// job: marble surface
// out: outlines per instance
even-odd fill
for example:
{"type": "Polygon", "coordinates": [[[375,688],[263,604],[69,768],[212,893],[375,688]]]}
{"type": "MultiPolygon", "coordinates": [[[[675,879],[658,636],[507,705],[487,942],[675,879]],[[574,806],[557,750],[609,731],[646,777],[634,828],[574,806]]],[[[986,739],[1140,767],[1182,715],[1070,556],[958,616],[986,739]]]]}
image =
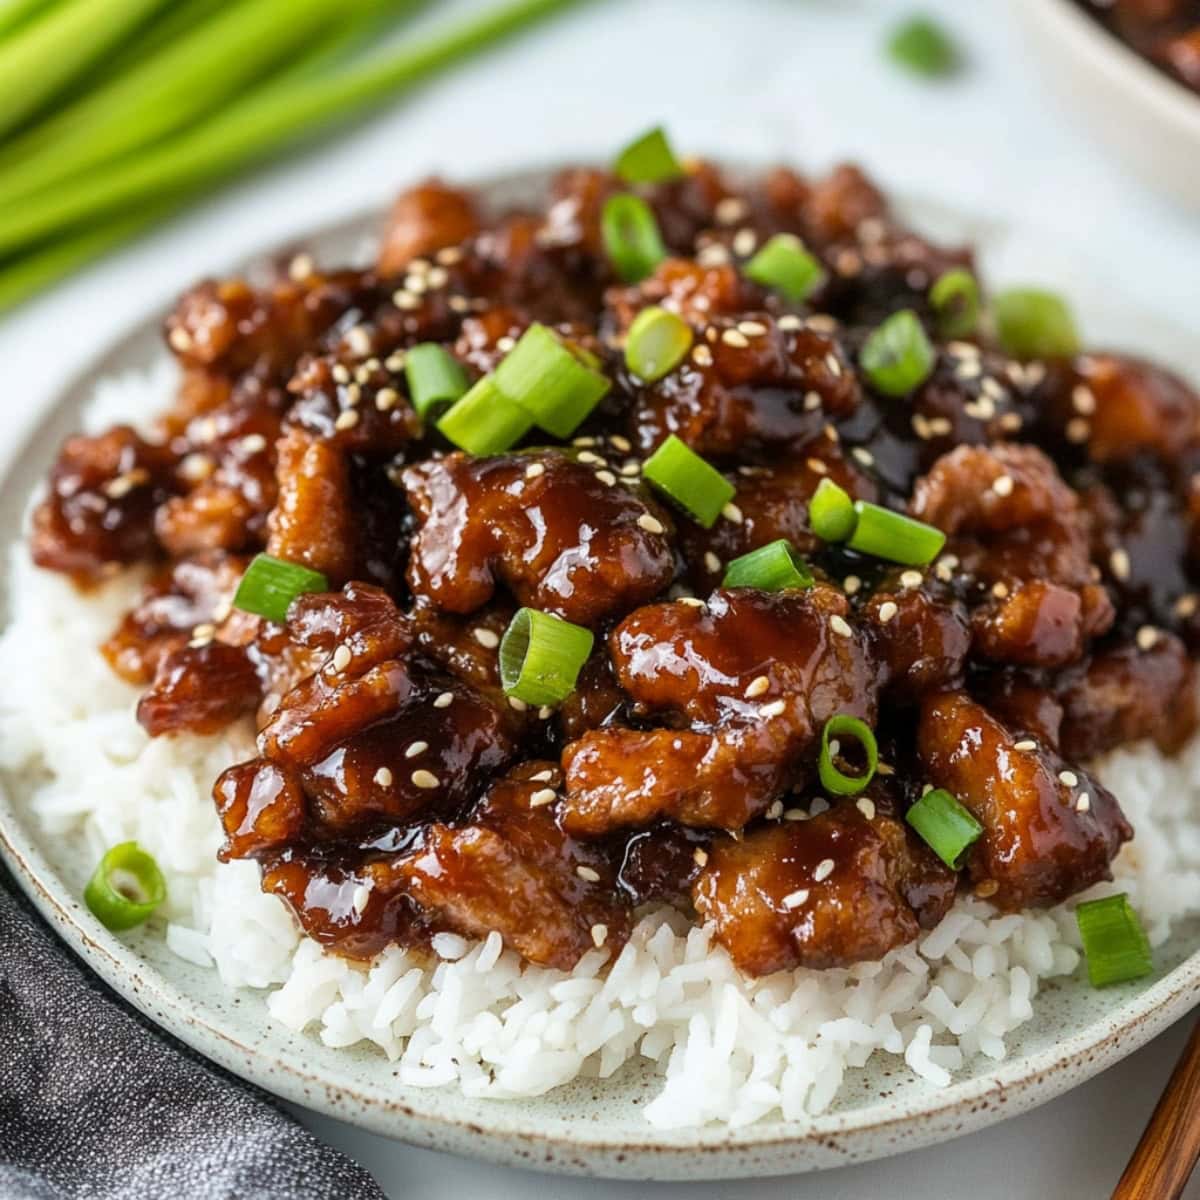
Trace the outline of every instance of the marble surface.
{"type": "MultiPolygon", "coordinates": [[[[909,0],[597,0],[414,95],[377,118],[232,188],[0,322],[0,437],[11,438],[52,399],[56,385],[147,308],[163,301],[194,277],[315,223],[383,201],[396,185],[432,170],[467,178],[519,165],[607,155],[630,134],[661,120],[686,151],[820,166],[847,156],[863,161],[889,186],[1046,229],[1080,253],[1109,260],[1104,275],[1120,278],[1131,300],[1162,304],[1196,319],[1200,224],[1120,173],[1085,137],[1070,113],[1055,106],[1030,65],[1004,0],[922,0],[921,9],[939,14],[967,50],[969,69],[955,82],[930,85],[895,72],[879,48],[888,25],[909,11],[909,0]]],[[[656,1185],[541,1178],[411,1149],[311,1114],[298,1114],[311,1128],[368,1165],[390,1195],[434,1199],[486,1194],[492,1200],[538,1193],[560,1200],[613,1200],[862,1198],[920,1195],[928,1200],[1104,1196],[1111,1190],[1187,1034],[1179,1025],[1129,1060],[1060,1100],[989,1131],[891,1161],[795,1179],[706,1185],[656,1185]]],[[[449,18],[492,0],[441,0],[429,20],[449,18]]],[[[1200,1180],[1186,1194],[1200,1198],[1200,1180]]]]}

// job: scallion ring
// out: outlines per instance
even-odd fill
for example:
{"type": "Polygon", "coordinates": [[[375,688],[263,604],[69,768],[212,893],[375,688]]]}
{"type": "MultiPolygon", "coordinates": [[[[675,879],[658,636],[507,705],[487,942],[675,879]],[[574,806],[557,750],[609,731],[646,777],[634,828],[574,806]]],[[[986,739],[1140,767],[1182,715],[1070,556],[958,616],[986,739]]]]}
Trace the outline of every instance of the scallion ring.
{"type": "Polygon", "coordinates": [[[127,930],[146,921],[166,899],[166,882],[154,858],[132,841],[117,844],[106,852],[84,890],[84,899],[89,909],[106,928],[113,931],[127,930]]]}
{"type": "Polygon", "coordinates": [[[692,345],[693,335],[691,327],[676,314],[657,306],[651,306],[642,310],[630,325],[625,344],[625,362],[631,372],[644,382],[654,382],[671,372],[684,359],[692,345]]]}
{"type": "Polygon", "coordinates": [[[559,438],[568,438],[587,417],[612,385],[607,377],[597,370],[595,357],[570,344],[544,325],[535,323],[529,327],[494,371],[495,384],[505,397],[525,410],[539,428],[559,438]]]}
{"type": "Polygon", "coordinates": [[[501,393],[493,375],[481,378],[455,403],[449,408],[437,423],[437,428],[450,442],[471,454],[482,457],[501,453],[519,442],[533,426],[533,419],[526,409],[501,393]]]}
{"type": "Polygon", "coordinates": [[[837,795],[854,795],[865,789],[874,777],[878,764],[878,750],[875,737],[868,723],[847,714],[837,714],[826,721],[822,733],[818,764],[819,777],[825,790],[837,795]],[[862,746],[867,762],[866,769],[863,774],[854,776],[845,774],[836,766],[831,745],[831,739],[840,739],[848,736],[854,738],[862,746]]]}
{"type": "Polygon", "coordinates": [[[644,199],[632,194],[623,193],[609,197],[603,208],[601,218],[601,232],[607,256],[618,277],[628,283],[636,283],[650,275],[667,254],[653,211],[644,199]]]}
{"type": "Polygon", "coordinates": [[[1143,977],[1153,971],[1153,960],[1150,945],[1136,912],[1132,908],[1125,893],[1081,903],[1076,908],[1076,918],[1086,958],[1090,983],[1098,988],[1143,977]]]}
{"type": "Polygon", "coordinates": [[[726,505],[736,493],[734,485],[672,433],[643,465],[644,479],[705,528],[711,528],[726,505]]]}
{"type": "Polygon", "coordinates": [[[499,665],[502,687],[507,695],[536,706],[558,705],[575,689],[578,675],[591,652],[594,638],[590,631],[553,615],[524,607],[517,611],[502,638],[499,649],[499,665]]]}
{"type": "Polygon", "coordinates": [[[938,334],[946,338],[959,338],[968,337],[976,331],[979,322],[981,303],[979,286],[974,276],[964,268],[954,268],[940,275],[929,290],[929,301],[934,311],[938,334]]]}
{"type": "Polygon", "coordinates": [[[1044,290],[1032,288],[1017,288],[998,293],[992,300],[992,312],[999,342],[1006,352],[1020,359],[1067,357],[1079,352],[1080,340],[1070,308],[1060,296],[1044,290]]]}
{"type": "Polygon", "coordinates": [[[860,363],[872,386],[883,394],[896,397],[908,395],[922,384],[933,371],[936,353],[920,321],[911,309],[903,309],[893,314],[872,331],[860,351],[860,363]]]}
{"type": "Polygon", "coordinates": [[[686,172],[670,145],[662,127],[655,127],[628,144],[619,154],[614,165],[614,173],[625,182],[631,184],[652,184],[666,182],[684,177],[686,172]]]}
{"type": "Polygon", "coordinates": [[[854,503],[848,492],[828,477],[823,477],[809,503],[808,521],[812,532],[826,542],[845,542],[853,534],[857,521],[854,503]]]}
{"type": "Polygon", "coordinates": [[[328,591],[328,581],[323,574],[296,563],[283,560],[261,552],[251,562],[240,581],[233,600],[234,607],[281,624],[286,620],[288,610],[293,600],[301,594],[328,591]]]}
{"type": "Polygon", "coordinates": [[[935,527],[869,502],[855,501],[856,524],[847,544],[851,549],[908,566],[923,566],[932,561],[940,552],[946,542],[946,535],[935,527]]]}
{"type": "Polygon", "coordinates": [[[743,271],[747,278],[779,294],[791,303],[798,304],[804,301],[824,282],[826,275],[820,263],[804,246],[797,236],[785,233],[772,236],[744,266],[743,271]]]}
{"type": "Polygon", "coordinates": [[[418,415],[427,420],[462,397],[469,388],[469,380],[461,364],[441,345],[434,343],[421,343],[405,352],[404,367],[410,401],[418,415]]]}
{"type": "Polygon", "coordinates": [[[960,870],[966,852],[982,834],[983,828],[973,815],[946,789],[930,789],[907,810],[906,821],[951,870],[960,870]]]}
{"type": "Polygon", "coordinates": [[[732,560],[728,565],[721,586],[728,588],[742,587],[768,591],[809,588],[813,585],[814,579],[804,559],[797,553],[786,539],[780,539],[732,560]]]}

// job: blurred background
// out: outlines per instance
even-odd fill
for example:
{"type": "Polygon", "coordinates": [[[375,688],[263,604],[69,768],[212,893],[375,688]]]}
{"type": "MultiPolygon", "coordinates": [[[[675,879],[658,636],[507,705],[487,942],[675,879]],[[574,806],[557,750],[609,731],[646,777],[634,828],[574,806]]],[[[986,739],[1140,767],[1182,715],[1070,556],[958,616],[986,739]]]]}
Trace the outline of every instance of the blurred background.
{"type": "MultiPolygon", "coordinates": [[[[634,134],[661,122],[680,151],[758,164],[780,160],[815,171],[841,159],[858,160],[888,189],[1029,228],[1095,268],[1127,302],[1194,322],[1200,304],[1200,213],[1180,201],[1192,182],[1200,205],[1200,98],[1115,44],[1095,46],[1071,0],[611,0],[510,5],[503,0],[438,0],[426,4],[365,0],[0,0],[0,307],[0,376],[6,384],[0,432],[6,443],[47,407],[58,385],[139,316],[165,303],[187,283],[332,219],[383,205],[397,188],[431,172],[466,182],[524,166],[608,158],[634,134]],[[1168,176],[1118,156],[1103,136],[1140,117],[1141,105],[1160,123],[1168,176]],[[944,71],[923,51],[889,48],[896,32],[918,13],[930,19],[953,53],[944,71]],[[12,53],[13,44],[62,8],[68,17],[12,53]],[[195,31],[216,20],[231,21],[222,36],[198,37],[195,31]],[[345,118],[332,134],[313,135],[316,119],[345,118]],[[212,84],[208,99],[181,86],[192,77],[212,84]],[[230,17],[257,8],[263,31],[230,17]],[[162,58],[180,36],[192,39],[175,60],[162,58]],[[131,32],[117,37],[106,22],[120,18],[131,32]],[[1194,157],[1177,149],[1192,132],[1194,157]]],[[[928,1198],[1107,1195],[1152,1108],[1186,1031],[1176,1028],[1126,1063],[1048,1107],[985,1133],[894,1161],[788,1182],[664,1187],[543,1179],[412,1150],[303,1113],[305,1123],[367,1164],[391,1195],[516,1197],[533,1188],[553,1197],[878,1197],[921,1193],[928,1198]]]]}

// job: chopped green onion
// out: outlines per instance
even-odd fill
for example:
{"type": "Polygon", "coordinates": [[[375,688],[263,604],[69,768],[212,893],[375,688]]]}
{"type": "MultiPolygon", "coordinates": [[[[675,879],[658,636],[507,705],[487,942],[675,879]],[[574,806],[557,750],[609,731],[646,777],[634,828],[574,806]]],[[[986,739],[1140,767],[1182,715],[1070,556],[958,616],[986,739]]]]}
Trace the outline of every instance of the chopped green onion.
{"type": "Polygon", "coordinates": [[[917,74],[931,78],[943,77],[954,73],[960,65],[960,56],[954,43],[939,24],[926,17],[916,16],[906,20],[891,33],[887,42],[887,52],[893,61],[917,74]]]}
{"type": "Polygon", "coordinates": [[[623,181],[630,184],[666,182],[683,177],[686,173],[671,147],[663,129],[656,126],[623,148],[616,161],[614,171],[623,181]]]}
{"type": "Polygon", "coordinates": [[[780,539],[732,560],[728,565],[722,583],[725,588],[744,587],[767,591],[810,588],[815,582],[806,562],[793,548],[786,539],[780,539]]]}
{"type": "Polygon", "coordinates": [[[443,347],[435,343],[421,343],[405,352],[404,367],[409,396],[414,409],[422,418],[427,420],[462,397],[469,388],[469,380],[461,364],[443,347]]]}
{"type": "Polygon", "coordinates": [[[846,714],[837,714],[826,721],[822,733],[818,764],[819,777],[825,790],[837,795],[854,795],[865,789],[874,777],[878,764],[877,742],[871,729],[864,721],[846,714]],[[831,742],[832,738],[841,738],[848,735],[857,740],[863,748],[867,761],[865,773],[855,776],[847,775],[835,765],[831,742]]]}
{"type": "Polygon", "coordinates": [[[966,850],[983,834],[983,828],[971,813],[949,792],[943,789],[931,789],[911,806],[906,815],[906,821],[920,836],[947,866],[954,870],[960,870],[966,850]]]}
{"type": "Polygon", "coordinates": [[[820,263],[804,246],[799,238],[790,234],[783,233],[772,236],[744,266],[743,272],[751,280],[782,295],[789,302],[798,304],[807,299],[824,281],[825,273],[820,263]]]}
{"type": "Polygon", "coordinates": [[[856,501],[854,507],[857,519],[854,530],[848,541],[849,548],[904,565],[921,566],[931,562],[945,545],[946,537],[942,530],[866,501],[856,501]]]}
{"type": "Polygon", "coordinates": [[[566,342],[546,326],[535,323],[529,327],[494,371],[495,384],[505,397],[522,408],[540,428],[559,438],[568,438],[587,417],[611,386],[610,381],[594,367],[598,360],[566,342]]]}
{"type": "Polygon", "coordinates": [[[578,675],[591,652],[594,639],[592,632],[550,614],[524,607],[517,611],[504,634],[499,649],[500,675],[504,693],[527,704],[540,706],[555,705],[564,700],[575,688],[578,675]]]}
{"type": "Polygon", "coordinates": [[[693,333],[691,327],[678,315],[656,306],[651,306],[641,311],[631,324],[626,340],[625,361],[631,372],[643,381],[653,382],[668,374],[684,359],[692,345],[693,333]]]}
{"type": "Polygon", "coordinates": [[[1004,290],[993,298],[992,307],[997,336],[1003,349],[1010,354],[1021,359],[1071,356],[1079,351],[1080,341],[1070,308],[1062,298],[1051,292],[1030,288],[1004,290]]]}
{"type": "Polygon", "coordinates": [[[497,386],[495,375],[480,378],[438,421],[437,428],[450,441],[461,449],[480,457],[501,453],[510,448],[523,438],[533,426],[532,418],[526,409],[504,395],[497,386]]]}
{"type": "Polygon", "coordinates": [[[601,230],[606,253],[616,273],[625,283],[637,283],[649,275],[667,255],[653,211],[643,198],[623,192],[607,199],[602,212],[601,230]]]}
{"type": "Polygon", "coordinates": [[[845,542],[853,533],[857,522],[857,518],[852,499],[848,492],[826,476],[820,482],[809,504],[809,525],[813,533],[827,542],[845,542]]]}
{"type": "Polygon", "coordinates": [[[1080,903],[1076,909],[1076,918],[1086,957],[1090,983],[1098,988],[1143,977],[1153,970],[1152,952],[1148,940],[1137,915],[1130,905],[1126,894],[1123,893],[1080,903]]]}
{"type": "Polygon", "coordinates": [[[904,309],[891,315],[869,335],[860,352],[860,362],[868,378],[875,389],[889,396],[903,396],[909,394],[928,378],[934,368],[935,352],[916,314],[910,309],[904,309]]]}
{"type": "Polygon", "coordinates": [[[116,845],[106,852],[84,890],[84,899],[89,909],[106,928],[112,931],[126,930],[146,921],[167,897],[165,880],[154,858],[132,841],[116,845]]]}
{"type": "Polygon", "coordinates": [[[252,561],[242,577],[233,600],[234,607],[281,624],[286,620],[288,610],[293,600],[301,594],[328,591],[328,581],[324,575],[301,565],[276,558],[261,552],[252,561]]]}
{"type": "Polygon", "coordinates": [[[643,475],[646,481],[680,507],[705,528],[711,528],[725,506],[735,495],[737,489],[714,468],[672,433],[643,465],[643,475]]]}
{"type": "Polygon", "coordinates": [[[975,332],[979,321],[981,302],[978,284],[973,275],[964,268],[953,268],[939,276],[930,289],[929,300],[934,310],[939,334],[947,338],[959,338],[968,336],[975,332]]]}

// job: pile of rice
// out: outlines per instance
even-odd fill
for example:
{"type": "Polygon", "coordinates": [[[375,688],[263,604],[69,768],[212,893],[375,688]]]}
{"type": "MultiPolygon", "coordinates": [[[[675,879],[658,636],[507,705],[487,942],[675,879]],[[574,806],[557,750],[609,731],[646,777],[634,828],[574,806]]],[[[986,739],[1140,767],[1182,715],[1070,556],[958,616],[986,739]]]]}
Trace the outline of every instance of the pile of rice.
{"type": "MultiPolygon", "coordinates": [[[[169,880],[165,941],[179,957],[216,970],[229,988],[267,989],[271,1017],[337,1048],[368,1041],[397,1063],[400,1084],[427,1087],[455,1085],[471,1097],[506,1098],[538,1095],[579,1075],[605,1077],[639,1055],[656,1062],[663,1087],[644,1112],[654,1126],[675,1127],[722,1121],[739,1126],[776,1113],[800,1122],[830,1106],[848,1070],[876,1055],[897,1056],[930,1085],[945,1086],[969,1058],[1004,1058],[1007,1036],[1031,1018],[1042,981],[1074,972],[1080,960],[1075,921],[1069,909],[1000,916],[984,902],[964,897],[935,930],[877,963],[821,972],[799,969],[758,980],[743,979],[707,933],[668,909],[646,913],[613,963],[608,949],[589,953],[571,973],[525,965],[494,933],[480,942],[439,934],[434,964],[393,947],[365,967],[331,956],[300,934],[281,902],[260,892],[257,867],[247,861],[219,865],[214,854],[222,838],[209,790],[219,770],[252,752],[248,727],[211,738],[149,739],[134,720],[135,690],[116,679],[95,649],[136,593],[137,578],[125,577],[85,600],[60,578],[33,569],[18,545],[11,568],[12,622],[0,641],[0,768],[21,779],[26,802],[47,836],[82,830],[95,857],[115,843],[134,838],[157,858],[169,880]]],[[[1192,817],[1200,776],[1200,739],[1178,759],[1165,760],[1148,747],[1121,752],[1105,763],[1100,776],[1119,798],[1137,833],[1116,864],[1117,881],[1090,894],[1127,890],[1155,945],[1166,939],[1172,920],[1200,908],[1200,836],[1192,817]]],[[[101,384],[87,426],[148,416],[170,395],[171,373],[162,369],[101,384]]]]}

